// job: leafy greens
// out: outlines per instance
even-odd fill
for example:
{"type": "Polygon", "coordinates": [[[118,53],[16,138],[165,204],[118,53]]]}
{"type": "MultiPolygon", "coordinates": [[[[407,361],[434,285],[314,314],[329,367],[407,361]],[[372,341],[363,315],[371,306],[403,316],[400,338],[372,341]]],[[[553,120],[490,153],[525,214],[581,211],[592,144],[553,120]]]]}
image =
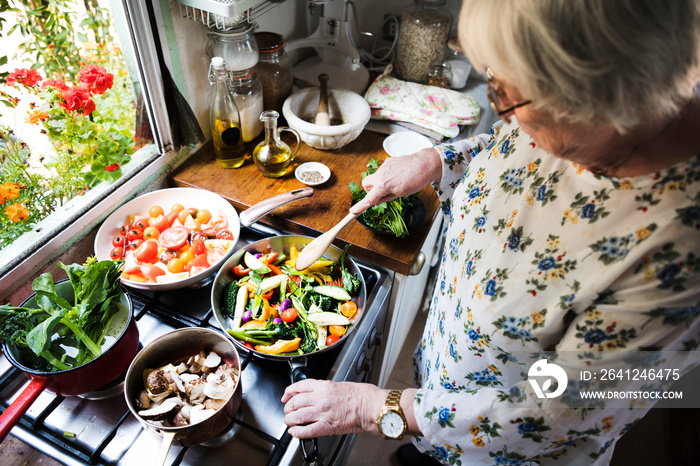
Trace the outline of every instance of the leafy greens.
{"type": "MultiPolygon", "coordinates": [[[[404,219],[410,211],[412,204],[409,196],[402,197],[371,207],[361,214],[361,218],[367,226],[380,231],[391,231],[396,237],[405,237],[409,232],[404,219]]],[[[353,204],[357,203],[365,197],[367,193],[357,182],[350,182],[349,187],[352,194],[353,204]]],[[[371,174],[375,173],[380,165],[380,158],[374,159],[370,158],[367,165],[367,171],[362,173],[362,179],[371,174]]]]}
{"type": "Polygon", "coordinates": [[[36,308],[16,307],[5,305],[0,306],[0,339],[20,348],[23,364],[36,370],[51,371],[71,369],[87,362],[100,355],[109,325],[118,311],[123,292],[119,282],[119,278],[122,261],[100,261],[91,256],[84,265],[77,264],[65,265],[58,261],[58,267],[66,271],[74,292],[74,304],[58,295],[51,273],[44,273],[34,280],[32,287],[36,294],[36,308]]]}

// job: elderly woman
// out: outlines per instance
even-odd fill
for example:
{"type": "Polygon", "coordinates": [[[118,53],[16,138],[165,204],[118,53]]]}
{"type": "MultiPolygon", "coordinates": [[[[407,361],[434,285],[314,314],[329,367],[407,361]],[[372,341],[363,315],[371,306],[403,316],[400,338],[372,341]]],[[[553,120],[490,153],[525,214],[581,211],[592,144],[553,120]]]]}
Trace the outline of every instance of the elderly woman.
{"type": "Polygon", "coordinates": [[[700,342],[700,92],[700,6],[698,0],[465,0],[460,15],[459,38],[473,64],[487,73],[491,105],[504,122],[493,127],[491,134],[423,150],[410,156],[388,159],[375,174],[362,180],[369,195],[352,210],[412,193],[433,182],[447,217],[446,246],[423,337],[414,356],[418,388],[392,392],[369,385],[308,380],[289,386],[283,398],[290,434],[300,438],[363,431],[382,433],[389,439],[411,434],[418,449],[447,464],[608,464],[615,441],[649,409],[559,409],[554,398],[544,401],[522,378],[530,366],[518,361],[524,353],[558,352],[584,356],[589,371],[603,370],[622,352],[645,349],[695,350],[700,342]]]}

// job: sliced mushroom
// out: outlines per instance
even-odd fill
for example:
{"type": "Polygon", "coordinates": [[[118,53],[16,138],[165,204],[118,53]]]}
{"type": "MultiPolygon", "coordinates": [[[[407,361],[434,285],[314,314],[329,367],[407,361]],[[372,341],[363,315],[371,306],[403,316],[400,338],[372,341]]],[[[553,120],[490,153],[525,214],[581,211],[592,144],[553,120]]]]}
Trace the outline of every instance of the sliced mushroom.
{"type": "Polygon", "coordinates": [[[163,403],[164,404],[157,405],[147,410],[138,411],[138,415],[147,420],[163,420],[167,418],[176,414],[180,408],[180,406],[176,404],[172,403],[167,404],[163,403]]]}
{"type": "Polygon", "coordinates": [[[185,402],[182,406],[179,413],[180,414],[187,420],[189,421],[190,417],[190,413],[193,406],[190,404],[185,402]]]}
{"type": "Polygon", "coordinates": [[[148,394],[146,390],[142,390],[141,392],[140,390],[137,400],[137,406],[142,409],[144,410],[149,409],[151,405],[151,401],[148,396],[148,394]]]}
{"type": "Polygon", "coordinates": [[[211,351],[203,361],[203,367],[205,372],[213,372],[221,363],[221,356],[216,353],[216,352],[211,351]]]}
{"type": "Polygon", "coordinates": [[[234,393],[235,383],[233,380],[228,374],[224,373],[217,374],[213,373],[208,376],[204,389],[204,394],[210,398],[226,400],[234,393]]]}
{"type": "Polygon", "coordinates": [[[216,411],[226,404],[227,400],[225,399],[218,399],[206,398],[203,404],[205,409],[212,409],[216,411]]]}
{"type": "Polygon", "coordinates": [[[191,404],[202,404],[206,396],[205,391],[206,383],[199,379],[198,381],[194,381],[186,386],[186,393],[191,404]]]}
{"type": "Polygon", "coordinates": [[[215,414],[216,411],[212,409],[205,409],[203,404],[193,406],[190,412],[190,424],[192,425],[203,421],[215,414]]]}
{"type": "Polygon", "coordinates": [[[179,376],[183,383],[186,385],[189,383],[200,379],[200,376],[196,374],[188,373],[180,373],[179,376]]]}
{"type": "Polygon", "coordinates": [[[173,419],[173,422],[174,426],[179,427],[190,425],[187,419],[183,416],[181,412],[178,412],[173,419]]]}
{"type": "Polygon", "coordinates": [[[163,370],[158,369],[150,372],[147,378],[147,387],[151,394],[156,395],[160,394],[168,390],[169,388],[170,381],[168,381],[163,370]]]}
{"type": "Polygon", "coordinates": [[[216,369],[215,373],[218,374],[222,373],[226,373],[234,380],[236,380],[239,374],[239,368],[231,364],[227,363],[223,363],[216,369]]]}
{"type": "Polygon", "coordinates": [[[181,374],[187,371],[189,367],[188,365],[183,362],[181,363],[175,367],[175,371],[179,374],[181,374]]]}
{"type": "Polygon", "coordinates": [[[175,370],[171,370],[169,374],[173,380],[173,381],[178,393],[183,393],[183,395],[186,391],[183,381],[175,370]]]}
{"type": "Polygon", "coordinates": [[[153,403],[159,403],[170,396],[171,396],[172,392],[172,387],[168,386],[167,390],[159,394],[155,395],[151,393],[149,393],[149,397],[153,403]]]}

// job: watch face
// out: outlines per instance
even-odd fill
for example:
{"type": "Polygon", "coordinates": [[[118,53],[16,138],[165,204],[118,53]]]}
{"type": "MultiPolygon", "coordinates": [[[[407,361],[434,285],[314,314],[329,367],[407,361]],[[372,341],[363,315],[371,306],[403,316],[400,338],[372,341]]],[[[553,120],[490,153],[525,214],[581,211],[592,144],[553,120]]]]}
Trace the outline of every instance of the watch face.
{"type": "Polygon", "coordinates": [[[397,412],[393,411],[389,411],[383,415],[380,420],[380,428],[383,434],[388,437],[393,438],[397,438],[403,434],[404,430],[404,422],[401,416],[397,412]]]}

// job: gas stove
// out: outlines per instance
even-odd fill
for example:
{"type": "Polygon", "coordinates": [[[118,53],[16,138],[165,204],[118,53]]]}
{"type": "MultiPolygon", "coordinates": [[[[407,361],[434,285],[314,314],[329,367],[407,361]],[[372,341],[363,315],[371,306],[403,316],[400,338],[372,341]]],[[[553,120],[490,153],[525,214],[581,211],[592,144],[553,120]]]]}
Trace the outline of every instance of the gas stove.
{"type": "MultiPolygon", "coordinates": [[[[141,465],[154,463],[162,439],[144,429],[130,412],[123,397],[123,379],[95,392],[73,397],[61,397],[48,392],[42,393],[12,431],[12,435],[48,455],[68,465],[141,465]]],[[[305,463],[300,442],[288,434],[281,399],[284,390],[290,383],[289,363],[259,359],[250,354],[241,354],[243,396],[239,412],[233,423],[218,437],[200,445],[188,447],[172,445],[165,465],[293,465],[305,463]]],[[[307,360],[311,377],[336,381],[376,382],[378,377],[378,359],[392,283],[392,275],[386,269],[356,260],[366,283],[367,299],[364,316],[357,327],[337,350],[323,353],[307,360]]],[[[163,292],[154,292],[129,289],[140,334],[140,343],[144,345],[170,330],[190,326],[220,329],[212,312],[210,299],[211,287],[210,283],[201,287],[163,292]]],[[[27,385],[27,378],[3,357],[0,361],[0,405],[4,410],[27,385]]],[[[341,465],[354,439],[350,436],[318,438],[318,464],[341,465]]],[[[260,239],[281,233],[255,223],[252,228],[242,229],[237,249],[260,239]]]]}

